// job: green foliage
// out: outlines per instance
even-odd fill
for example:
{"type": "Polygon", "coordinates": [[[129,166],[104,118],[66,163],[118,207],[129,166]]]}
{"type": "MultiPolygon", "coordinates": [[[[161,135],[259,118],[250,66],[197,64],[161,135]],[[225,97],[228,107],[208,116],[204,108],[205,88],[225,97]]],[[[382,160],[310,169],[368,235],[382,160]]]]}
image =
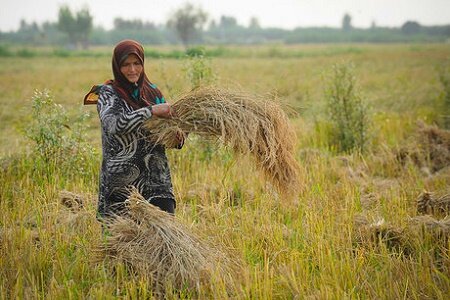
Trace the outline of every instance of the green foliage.
{"type": "Polygon", "coordinates": [[[208,49],[202,46],[194,46],[196,47],[191,47],[186,50],[185,53],[188,57],[201,57],[199,56],[206,57],[221,57],[225,56],[230,52],[222,46],[214,48],[208,49]]]}
{"type": "Polygon", "coordinates": [[[36,52],[26,48],[24,48],[17,51],[17,56],[22,57],[35,57],[37,55],[36,52]]]}
{"type": "Polygon", "coordinates": [[[332,124],[331,139],[331,143],[337,146],[337,150],[347,152],[354,150],[364,151],[368,136],[368,131],[369,123],[367,107],[362,98],[359,91],[354,74],[354,66],[349,63],[343,63],[341,64],[335,64],[331,72],[328,76],[325,93],[328,116],[332,124]]]}
{"type": "Polygon", "coordinates": [[[145,49],[145,56],[148,58],[158,58],[156,59],[163,58],[174,58],[176,59],[183,58],[185,55],[183,51],[177,50],[176,49],[169,52],[165,52],[159,51],[155,49],[145,49]]]}
{"type": "Polygon", "coordinates": [[[88,40],[89,34],[92,29],[93,25],[93,18],[90,14],[90,13],[88,9],[82,9],[76,13],[76,26],[78,31],[79,39],[83,46],[83,48],[86,48],[88,44],[88,40]]]}
{"type": "Polygon", "coordinates": [[[212,69],[210,60],[204,56],[205,52],[203,48],[191,48],[190,51],[187,51],[188,57],[184,69],[191,85],[192,89],[205,85],[210,84],[215,81],[216,77],[212,69]]]}
{"type": "Polygon", "coordinates": [[[83,9],[79,11],[74,15],[68,6],[66,4],[60,8],[58,18],[58,29],[62,32],[67,33],[70,43],[76,46],[80,43],[82,44],[84,48],[87,47],[88,38],[89,34],[92,29],[93,25],[93,18],[90,14],[88,9],[83,9]]]}
{"type": "Polygon", "coordinates": [[[447,129],[450,129],[450,63],[442,67],[441,68],[439,72],[439,78],[441,83],[443,87],[443,90],[441,96],[443,105],[442,110],[442,118],[441,116],[442,121],[441,122],[443,127],[447,129]]]}
{"type": "Polygon", "coordinates": [[[420,33],[421,29],[421,25],[417,22],[413,21],[408,21],[404,23],[401,28],[402,33],[409,35],[416,34],[420,33]]]}
{"type": "Polygon", "coordinates": [[[71,54],[72,53],[64,49],[54,49],[52,54],[55,56],[60,57],[69,57],[71,54]]]}
{"type": "Polygon", "coordinates": [[[194,7],[191,3],[186,3],[184,6],[175,11],[167,23],[168,27],[174,29],[184,46],[186,47],[192,42],[195,37],[201,30],[207,19],[207,14],[202,9],[194,7]]]}
{"type": "Polygon", "coordinates": [[[186,55],[189,57],[194,57],[205,56],[206,52],[204,47],[200,46],[196,46],[198,47],[191,47],[186,50],[186,55]]]}
{"type": "Polygon", "coordinates": [[[346,13],[343,17],[340,28],[324,27],[298,27],[291,30],[270,27],[262,28],[256,18],[251,18],[249,26],[240,25],[234,16],[221,16],[219,21],[212,20],[206,31],[204,27],[207,20],[207,13],[188,3],[176,10],[165,26],[136,19],[124,19],[120,17],[114,19],[114,28],[109,30],[99,27],[93,28],[93,18],[88,9],[83,9],[77,12],[72,12],[66,4],[60,8],[57,22],[44,21],[41,25],[35,22],[29,23],[22,19],[19,30],[12,32],[0,32],[0,43],[5,43],[28,45],[62,45],[67,44],[67,38],[73,47],[81,45],[86,47],[88,42],[97,45],[112,45],[123,39],[135,39],[146,45],[178,44],[180,40],[185,47],[194,43],[200,43],[221,45],[228,44],[271,44],[285,43],[289,44],[304,43],[345,43],[349,42],[370,43],[427,42],[447,42],[450,37],[450,25],[424,26],[414,21],[408,21],[398,27],[383,27],[372,24],[371,28],[357,28],[352,26],[352,17],[346,13]]]}
{"type": "Polygon", "coordinates": [[[58,29],[68,35],[70,41],[76,43],[76,34],[77,30],[76,25],[76,20],[68,6],[62,6],[59,11],[58,20],[58,29]]]}
{"type": "Polygon", "coordinates": [[[9,57],[13,55],[13,54],[9,49],[8,47],[4,45],[0,45],[0,57],[9,57]]]}
{"type": "Polygon", "coordinates": [[[346,32],[350,31],[352,28],[351,20],[352,20],[351,16],[350,15],[346,13],[343,18],[342,21],[342,30],[346,32]]]}
{"type": "Polygon", "coordinates": [[[83,126],[88,116],[87,114],[81,114],[74,120],[70,120],[66,112],[61,105],[56,104],[47,90],[42,91],[36,91],[32,100],[32,120],[24,127],[24,133],[27,138],[34,142],[33,154],[36,155],[37,165],[42,164],[47,171],[58,169],[68,171],[74,171],[79,174],[89,171],[89,162],[95,153],[94,149],[85,141],[85,129],[83,126]]]}

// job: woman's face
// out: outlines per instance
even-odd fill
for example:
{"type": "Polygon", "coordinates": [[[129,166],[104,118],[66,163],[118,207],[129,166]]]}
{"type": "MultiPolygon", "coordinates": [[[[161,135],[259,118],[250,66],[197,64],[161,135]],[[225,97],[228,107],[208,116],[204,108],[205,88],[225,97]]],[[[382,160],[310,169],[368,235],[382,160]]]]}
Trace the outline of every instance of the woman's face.
{"type": "Polygon", "coordinates": [[[123,62],[121,65],[120,70],[122,74],[126,77],[128,81],[132,83],[136,83],[138,81],[143,70],[143,66],[138,58],[135,54],[130,54],[123,62]]]}

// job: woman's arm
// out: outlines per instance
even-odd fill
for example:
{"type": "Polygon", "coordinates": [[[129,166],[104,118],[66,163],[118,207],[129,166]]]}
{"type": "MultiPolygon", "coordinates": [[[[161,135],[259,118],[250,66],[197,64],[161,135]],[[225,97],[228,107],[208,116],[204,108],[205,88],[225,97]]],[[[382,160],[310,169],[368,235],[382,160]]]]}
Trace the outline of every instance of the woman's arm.
{"type": "Polygon", "coordinates": [[[152,116],[152,111],[151,107],[145,107],[129,112],[125,111],[125,106],[122,101],[113,90],[111,86],[104,86],[100,91],[97,106],[99,117],[103,127],[106,127],[111,134],[126,134],[136,129],[146,120],[152,116]]]}

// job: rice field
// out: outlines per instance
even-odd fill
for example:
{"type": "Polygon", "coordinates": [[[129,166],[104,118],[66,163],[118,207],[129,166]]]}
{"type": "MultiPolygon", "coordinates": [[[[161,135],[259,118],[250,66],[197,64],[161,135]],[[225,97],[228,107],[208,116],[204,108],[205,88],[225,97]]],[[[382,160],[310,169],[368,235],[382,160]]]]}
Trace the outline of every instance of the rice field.
{"type": "MultiPolygon", "coordinates": [[[[450,190],[450,139],[448,131],[430,125],[441,125],[446,113],[444,85],[440,77],[443,68],[450,66],[450,48],[448,44],[406,45],[330,45],[233,47],[234,56],[211,58],[206,61],[212,72],[210,84],[248,92],[276,101],[284,109],[295,132],[294,158],[300,166],[298,193],[286,198],[262,175],[251,156],[236,156],[232,150],[214,142],[205,143],[199,136],[191,135],[182,150],[167,150],[177,200],[176,221],[205,243],[226,253],[236,262],[237,273],[221,269],[194,287],[165,284],[165,299],[446,299],[450,297],[450,250],[447,212],[450,190]],[[362,96],[369,108],[371,122],[367,152],[340,153],[330,142],[325,96],[326,78],[334,63],[353,62],[355,77],[362,96]],[[439,208],[431,209],[433,203],[439,203],[439,208]]],[[[99,123],[94,106],[82,106],[82,99],[93,84],[101,83],[111,77],[110,56],[91,57],[0,57],[0,299],[64,299],[81,298],[104,299],[150,299],[160,297],[148,276],[129,268],[129,263],[104,256],[101,250],[108,242],[96,217],[96,197],[101,156],[99,123]],[[36,143],[28,137],[45,124],[60,126],[64,137],[53,136],[55,142],[79,141],[77,134],[88,142],[74,148],[58,147],[56,152],[39,152],[36,143]],[[44,119],[37,123],[35,91],[48,89],[55,103],[67,113],[67,119],[44,119]],[[89,113],[78,126],[75,120],[85,113],[89,113]]],[[[188,59],[147,59],[145,67],[148,77],[156,83],[170,102],[174,102],[191,89],[188,59]]]]}

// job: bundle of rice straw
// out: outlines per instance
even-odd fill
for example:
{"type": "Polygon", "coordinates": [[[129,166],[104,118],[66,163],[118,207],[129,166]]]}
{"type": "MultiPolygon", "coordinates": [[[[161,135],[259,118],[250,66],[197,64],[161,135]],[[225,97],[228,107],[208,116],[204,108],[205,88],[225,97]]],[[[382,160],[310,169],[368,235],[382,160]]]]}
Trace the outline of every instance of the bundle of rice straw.
{"type": "Polygon", "coordinates": [[[202,87],[187,93],[172,105],[176,113],[176,119],[163,119],[151,118],[145,125],[150,132],[150,138],[156,143],[162,144],[172,149],[176,143],[176,134],[181,132],[186,134],[194,133],[207,138],[217,138],[222,142],[231,147],[235,153],[242,154],[251,153],[256,160],[257,165],[263,172],[267,179],[271,181],[278,190],[287,196],[298,190],[298,181],[299,167],[294,155],[296,136],[294,131],[289,124],[287,116],[279,106],[274,101],[240,92],[231,91],[212,87],[202,87]]]}
{"type": "Polygon", "coordinates": [[[86,200],[84,196],[82,195],[71,192],[70,191],[62,190],[59,195],[61,204],[68,208],[74,212],[75,212],[79,211],[85,207],[86,200]]]}
{"type": "Polygon", "coordinates": [[[401,252],[406,255],[411,255],[419,252],[423,250],[423,244],[429,242],[433,247],[444,251],[448,251],[448,243],[450,236],[450,217],[439,221],[428,215],[425,216],[417,216],[409,219],[407,225],[402,227],[397,227],[385,222],[382,219],[377,222],[370,223],[368,219],[363,216],[359,216],[355,219],[354,236],[354,241],[359,245],[365,247],[373,247],[384,243],[388,249],[401,252]]]}
{"type": "Polygon", "coordinates": [[[142,197],[136,189],[132,189],[129,197],[126,201],[128,209],[128,216],[116,216],[107,225],[108,235],[105,243],[101,246],[98,259],[106,257],[113,263],[122,262],[136,274],[144,277],[150,281],[155,295],[163,295],[169,286],[172,289],[179,290],[187,288],[194,291],[202,284],[210,282],[215,275],[219,275],[224,282],[232,276],[232,258],[199,238],[173,216],[152,205],[142,197]]]}
{"type": "Polygon", "coordinates": [[[358,216],[355,218],[354,231],[354,240],[357,245],[370,248],[378,246],[381,243],[385,244],[387,248],[396,251],[400,251],[406,254],[410,254],[412,251],[404,229],[395,227],[385,222],[384,219],[380,219],[375,222],[370,223],[368,219],[364,216],[358,216]]]}
{"type": "Polygon", "coordinates": [[[429,214],[442,217],[449,216],[450,214],[450,194],[446,194],[439,196],[433,193],[426,191],[420,194],[417,200],[417,212],[420,214],[429,214]]]}
{"type": "Polygon", "coordinates": [[[418,122],[416,132],[412,135],[408,144],[400,149],[397,155],[400,162],[404,163],[410,161],[419,166],[427,168],[433,173],[450,166],[450,130],[440,128],[435,125],[427,125],[422,122],[418,122]]]}
{"type": "Polygon", "coordinates": [[[419,230],[421,234],[424,234],[423,228],[425,232],[431,233],[434,237],[441,238],[445,238],[447,241],[450,236],[450,218],[445,218],[440,220],[436,219],[429,215],[423,216],[417,216],[410,219],[408,225],[410,229],[419,230]]]}

